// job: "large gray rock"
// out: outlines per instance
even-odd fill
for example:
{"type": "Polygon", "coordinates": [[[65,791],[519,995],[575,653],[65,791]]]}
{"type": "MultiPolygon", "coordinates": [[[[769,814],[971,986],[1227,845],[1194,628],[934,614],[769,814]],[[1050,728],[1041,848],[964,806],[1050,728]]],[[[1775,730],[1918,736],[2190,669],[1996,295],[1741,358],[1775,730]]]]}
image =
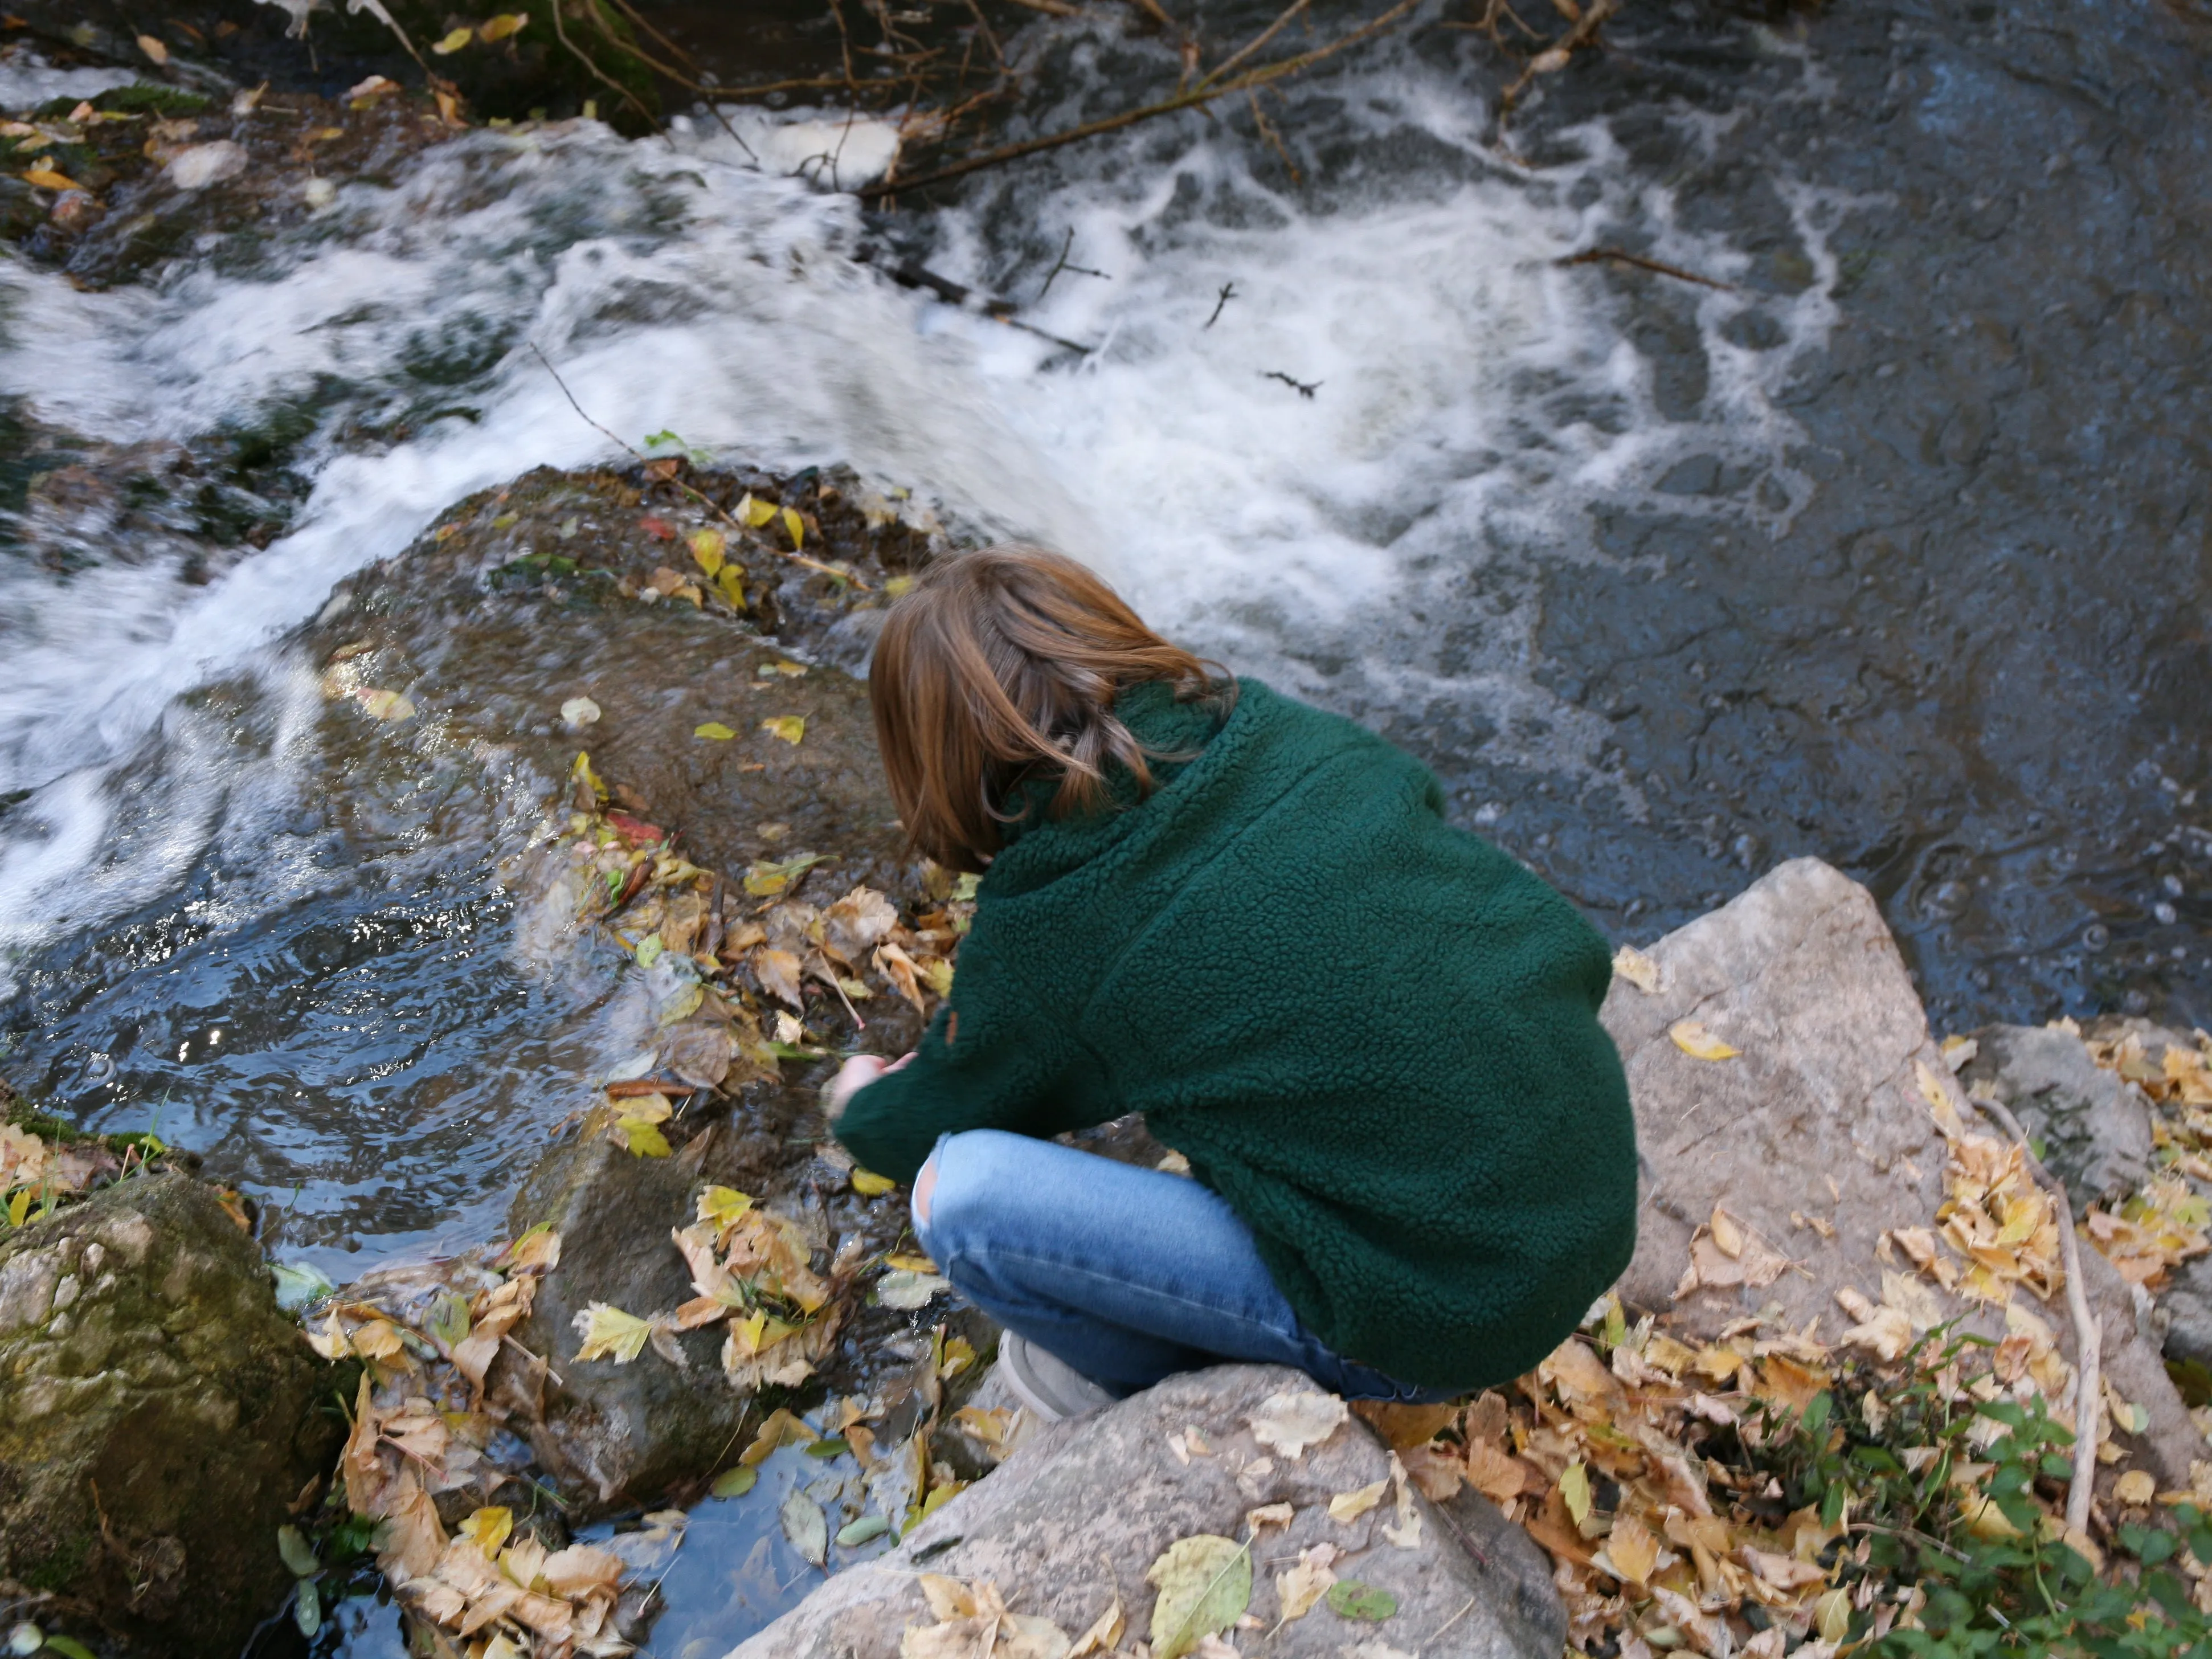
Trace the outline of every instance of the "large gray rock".
{"type": "Polygon", "coordinates": [[[1370,1640],[1429,1659],[1558,1659],[1567,1628],[1545,1558],[1527,1536],[1471,1492],[1441,1508],[1412,1493],[1419,1540],[1402,1547],[1382,1530],[1397,1521],[1393,1500],[1342,1523],[1329,1517],[1329,1498],[1389,1476],[1390,1454],[1356,1417],[1293,1461],[1262,1451],[1246,1420],[1273,1394],[1316,1391],[1303,1375],[1280,1367],[1229,1366],[1172,1378],[1097,1415],[1039,1431],[994,1475],[951,1500],[891,1553],[840,1574],[731,1655],[729,1659],[896,1659],[906,1626],[933,1623],[917,1577],[923,1571],[995,1585],[1013,1613],[1044,1616],[1071,1637],[1079,1636],[1118,1598],[1128,1624],[1123,1646],[1146,1636],[1155,1601],[1146,1571],[1176,1540],[1203,1534],[1243,1540],[1251,1510],[1285,1501],[1295,1508],[1288,1528],[1265,1526],[1254,1548],[1251,1613],[1273,1626],[1281,1607],[1274,1579],[1307,1547],[1327,1542],[1344,1552],[1333,1571],[1394,1594],[1398,1608],[1382,1623],[1351,1622],[1323,1603],[1276,1632],[1264,1649],[1271,1656],[1340,1656],[1370,1640]],[[1210,1451],[1181,1461],[1168,1441],[1194,1428],[1210,1451]]]}
{"type": "Polygon", "coordinates": [[[2011,1109],[2030,1136],[2045,1144],[2045,1164],[2065,1182],[2078,1213],[2094,1200],[2118,1201],[2140,1187],[2148,1172],[2152,1141],[2149,1102],[2139,1088],[2093,1062],[2081,1038],[2063,1028],[1995,1025],[1973,1033],[1978,1049],[1959,1076],[1973,1093],[1985,1092],[2011,1109]]]}
{"type": "Polygon", "coordinates": [[[343,1425],[322,1407],[337,1379],[276,1305],[262,1255],[206,1186],[177,1173],[131,1179],[0,1238],[0,1600],[48,1591],[59,1598],[43,1621],[113,1632],[133,1651],[168,1659],[234,1659],[259,1621],[277,1611],[293,1581],[276,1548],[276,1533],[333,1465],[343,1425]]]}
{"type": "MultiPolygon", "coordinates": [[[[1802,1330],[1814,1318],[1832,1342],[1850,1322],[1835,1298],[1839,1289],[1882,1299],[1876,1243],[1885,1230],[1930,1227],[1942,1200],[1947,1149],[1923,1093],[1923,1073],[1972,1116],[1934,1042],[1904,963],[1869,893],[1831,867],[1809,858],[1782,865],[1732,902],[1650,947],[1660,976],[1653,993],[1617,978],[1602,1012],[1626,1066],[1645,1167],[1637,1252],[1619,1290],[1631,1307],[1668,1313],[1679,1332],[1711,1338],[1731,1320],[1763,1311],[1802,1330]],[[1769,1284],[1698,1286],[1677,1299],[1694,1235],[1717,1208],[1793,1264],[1769,1284]],[[1693,1058],[1668,1033],[1690,1018],[1741,1052],[1718,1061],[1693,1058]]],[[[2148,1428],[2121,1444],[2166,1486],[2183,1486],[2207,1448],[2165,1371],[2156,1342],[2139,1329],[2135,1295],[2099,1254],[2083,1249],[2085,1291],[2103,1326],[2103,1374],[2124,1397],[2148,1410],[2148,1428]]],[[[1941,1294],[1937,1304],[1970,1329],[2002,1336],[2002,1319],[1941,1294]]],[[[2074,1336],[2064,1305],[2026,1299],[2073,1357],[2074,1336]]]]}

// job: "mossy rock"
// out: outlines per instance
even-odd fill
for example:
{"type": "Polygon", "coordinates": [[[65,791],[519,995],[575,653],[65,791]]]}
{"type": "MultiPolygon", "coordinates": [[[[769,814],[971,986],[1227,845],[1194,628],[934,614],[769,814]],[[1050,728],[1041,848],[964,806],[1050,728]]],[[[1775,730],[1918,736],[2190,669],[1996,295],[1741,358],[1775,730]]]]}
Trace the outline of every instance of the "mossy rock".
{"type": "Polygon", "coordinates": [[[337,1378],[276,1308],[263,1257],[208,1186],[177,1172],[119,1182],[48,1218],[0,1237],[0,1580],[58,1597],[41,1618],[131,1652],[190,1659],[234,1659],[258,1623],[278,1609],[291,1580],[276,1548],[276,1529],[331,1465],[344,1431],[326,1401],[337,1378]]]}

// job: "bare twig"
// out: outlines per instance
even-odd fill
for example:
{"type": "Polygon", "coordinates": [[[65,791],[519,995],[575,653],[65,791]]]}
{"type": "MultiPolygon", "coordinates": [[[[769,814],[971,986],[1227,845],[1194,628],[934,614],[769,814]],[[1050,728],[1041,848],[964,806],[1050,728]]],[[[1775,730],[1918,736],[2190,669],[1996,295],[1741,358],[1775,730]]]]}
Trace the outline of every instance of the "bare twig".
{"type": "Polygon", "coordinates": [[[1304,399],[1312,400],[1322,382],[1302,383],[1283,371],[1268,371],[1261,374],[1261,378],[1277,380],[1296,390],[1304,399]]]}
{"type": "Polygon", "coordinates": [[[1567,33],[1549,48],[1532,58],[1517,77],[1500,95],[1500,122],[1510,112],[1529,84],[1540,75],[1555,72],[1565,67],[1574,51],[1594,44],[1597,30],[1618,10],[1618,0],[1593,0],[1567,33]]]}
{"type": "Polygon", "coordinates": [[[1287,25],[1305,10],[1311,0],[1292,0],[1291,3],[1261,33],[1204,76],[1198,83],[1200,89],[1211,85],[1235,70],[1264,47],[1287,25]]]}
{"type": "MultiPolygon", "coordinates": [[[[1056,133],[998,148],[899,182],[897,189],[917,188],[1127,127],[1161,116],[1203,106],[1219,98],[1248,92],[1313,66],[1388,29],[1413,11],[1420,0],[1401,0],[1385,12],[1329,44],[1214,83],[1195,85],[1167,99],[1056,133]]],[[[866,193],[875,198],[890,194],[890,188],[881,185],[866,193]]]]}
{"type": "Polygon", "coordinates": [[[1103,280],[1111,280],[1109,274],[1071,264],[1069,259],[1074,231],[1070,228],[1067,231],[1059,259],[1048,276],[1039,293],[1038,302],[1042,303],[1059,274],[1065,270],[1103,280]]]}
{"type": "Polygon", "coordinates": [[[901,286],[925,289],[950,305],[978,310],[982,315],[1072,351],[1088,356],[1095,349],[1055,335],[1023,321],[1012,314],[1018,308],[1012,301],[984,295],[921,267],[904,264],[884,267],[891,279],[901,286]]]}
{"type": "Polygon", "coordinates": [[[1895,1528],[1875,1522],[1858,1521],[1849,1522],[1845,1531],[1852,1533],[1875,1533],[1908,1540],[1923,1547],[1931,1548],[1961,1562],[1968,1559],[1964,1553],[1938,1539],[1911,1528],[1895,1528]]]}
{"type": "Polygon", "coordinates": [[[1554,263],[1565,267],[1609,262],[1628,265],[1680,280],[1726,292],[1736,292],[1736,286],[1615,247],[1600,246],[1563,257],[1554,263]]]}
{"type": "Polygon", "coordinates": [[[562,0],[554,0],[550,9],[556,36],[562,46],[583,65],[592,76],[631,106],[658,132],[660,125],[651,110],[635,94],[609,76],[591,56],[584,52],[568,38],[562,19],[562,0]]]}
{"type": "Polygon", "coordinates": [[[1209,331],[1220,316],[1227,303],[1237,296],[1233,281],[1224,284],[1218,295],[1216,305],[1202,328],[1209,331]]]}
{"type": "Polygon", "coordinates": [[[2056,1209],[2065,1273],[2068,1305],[2076,1334],[2075,1442],[2066,1516],[2068,1531],[2086,1533],[2094,1491],[2100,1432],[2101,1324],[2089,1310],[2081,1271],[2080,1249],[2066,1188],[2033,1153],[2021,1125],[2005,1105],[1981,1095],[1968,1095],[1969,1101],[2003,1127],[2034,1180],[2047,1190],[2056,1209]]]}
{"type": "MultiPolygon", "coordinates": [[[[588,414],[583,408],[557,370],[534,342],[526,341],[580,418],[642,464],[648,459],[641,452],[588,414]]],[[[855,573],[807,556],[795,550],[787,552],[770,544],[767,550],[790,562],[817,571],[863,591],[872,591],[855,573]]],[[[678,478],[672,477],[666,480],[740,533],[748,545],[759,545],[749,536],[749,529],[704,492],[678,478]]]]}
{"type": "Polygon", "coordinates": [[[1258,91],[1248,93],[1251,112],[1259,134],[1274,150],[1294,185],[1302,183],[1302,173],[1291,158],[1279,134],[1265,115],[1260,102],[1258,91]]]}

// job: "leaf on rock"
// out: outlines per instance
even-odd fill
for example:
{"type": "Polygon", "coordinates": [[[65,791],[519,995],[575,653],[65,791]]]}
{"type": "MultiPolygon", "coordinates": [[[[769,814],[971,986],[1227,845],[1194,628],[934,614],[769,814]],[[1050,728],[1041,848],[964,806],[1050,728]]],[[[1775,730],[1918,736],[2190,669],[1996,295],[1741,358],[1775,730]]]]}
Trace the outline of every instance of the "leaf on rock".
{"type": "Polygon", "coordinates": [[[1671,1025],[1668,1035],[1679,1049],[1691,1057],[1709,1061],[1717,1061],[1737,1056],[1741,1051],[1713,1034],[1699,1020],[1686,1019],[1671,1025]]]}
{"type": "Polygon", "coordinates": [[[1303,1549],[1293,1565],[1275,1577],[1279,1607],[1279,1623],[1286,1623],[1304,1617],[1338,1581],[1332,1565],[1338,1553],[1333,1545],[1323,1544],[1303,1549]]]}
{"type": "Polygon", "coordinates": [[[1371,1510],[1380,1503],[1390,1486],[1390,1480],[1387,1476],[1366,1486],[1333,1496],[1328,1504],[1328,1512],[1332,1519],[1342,1523],[1346,1523],[1371,1510]]]}
{"type": "Polygon", "coordinates": [[[734,738],[736,732],[729,726],[718,721],[708,721],[696,726],[694,732],[695,738],[719,741],[727,741],[734,738]]]}
{"type": "Polygon", "coordinates": [[[753,1201],[750,1196],[731,1188],[709,1184],[702,1191],[697,1200],[696,1218],[720,1229],[732,1225],[752,1208],[753,1201]]]}
{"type": "Polygon", "coordinates": [[[774,505],[758,501],[748,492],[739,501],[735,510],[735,515],[750,528],[761,528],[776,516],[777,509],[774,505]]]}
{"type": "Polygon", "coordinates": [[[1345,1422],[1350,1413],[1345,1402],[1336,1396],[1309,1389],[1277,1393],[1267,1397],[1246,1419],[1261,1446],[1297,1462],[1307,1447],[1328,1441],[1345,1422]]]}
{"type": "Polygon", "coordinates": [[[850,1180],[853,1190],[864,1196],[878,1196],[893,1190],[897,1184],[890,1178],[855,1166],[851,1174],[850,1180]]]}
{"type": "Polygon", "coordinates": [[[805,522],[794,508],[786,506],[781,511],[785,529],[791,538],[793,550],[798,550],[803,546],[805,533],[805,522]]]}
{"type": "Polygon", "coordinates": [[[574,1358],[586,1361],[611,1357],[617,1364],[627,1364],[638,1358],[650,1335],[653,1322],[634,1316],[608,1304],[594,1301],[572,1322],[584,1341],[574,1358]]]}
{"type": "Polygon", "coordinates": [[[708,577],[718,577],[725,565],[726,541],[723,532],[709,526],[694,532],[686,540],[695,560],[708,577]]]}
{"type": "Polygon", "coordinates": [[[580,696],[565,700],[559,709],[562,720],[573,729],[579,729],[601,720],[603,710],[594,700],[587,696],[580,696]]]}
{"type": "Polygon", "coordinates": [[[795,1489],[785,1499],[778,1513],[783,1531],[804,1560],[818,1568],[825,1566],[828,1545],[827,1518],[822,1507],[802,1491],[795,1489]]]}
{"type": "Polygon", "coordinates": [[[1397,1597],[1390,1591],[1355,1580],[1340,1580],[1329,1588],[1326,1599],[1332,1610],[1349,1620],[1378,1623],[1393,1616],[1398,1609],[1397,1597]]]}
{"type": "Polygon", "coordinates": [[[759,728],[795,746],[802,742],[805,727],[805,717],[796,715],[782,715],[763,719],[759,728]]]}
{"type": "Polygon", "coordinates": [[[1661,988],[1661,970],[1656,959],[1631,945],[1622,945],[1613,958],[1613,970],[1615,976],[1626,980],[1646,994],[1656,994],[1661,988]]]}
{"type": "Polygon", "coordinates": [[[1227,1630],[1243,1614],[1251,1599],[1252,1570],[1249,1547],[1217,1535],[1200,1534],[1176,1540],[1147,1570],[1146,1579],[1158,1591],[1149,1633],[1153,1659],[1178,1659],[1195,1648],[1204,1637],[1227,1630]]]}
{"type": "Polygon", "coordinates": [[[313,1548],[303,1533],[295,1526],[286,1524],[278,1528],[276,1535],[278,1552],[287,1568],[296,1577],[304,1578],[311,1577],[320,1570],[320,1562],[313,1548]]]}

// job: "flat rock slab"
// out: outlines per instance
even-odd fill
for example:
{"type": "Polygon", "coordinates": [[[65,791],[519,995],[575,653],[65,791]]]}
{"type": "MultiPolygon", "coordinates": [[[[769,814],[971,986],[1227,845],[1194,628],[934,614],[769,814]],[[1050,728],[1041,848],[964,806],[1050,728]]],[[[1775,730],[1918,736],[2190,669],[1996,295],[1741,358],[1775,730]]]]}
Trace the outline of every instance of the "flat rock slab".
{"type": "MultiPolygon", "coordinates": [[[[1882,1299],[1876,1241],[1886,1230],[1931,1226],[1943,1197],[1947,1150],[1919,1082],[1920,1069],[1951,1082],[1902,959],[1870,894],[1826,864],[1807,858],[1782,865],[1728,905],[1663,938],[1647,951],[1659,970],[1654,992],[1617,977],[1602,1011],[1626,1064],[1645,1167],[1637,1252],[1618,1289],[1630,1307],[1669,1314],[1679,1334],[1709,1339],[1731,1321],[1762,1311],[1801,1330],[1817,1317],[1820,1335],[1832,1342],[1850,1322],[1834,1297],[1845,1287],[1882,1299]],[[1676,1300],[1694,1233],[1719,1208],[1794,1265],[1765,1286],[1698,1287],[1676,1300]],[[1688,1019],[1741,1052],[1721,1060],[1693,1058],[1669,1033],[1688,1019]]],[[[2084,1287],[2103,1327],[2103,1373],[2123,1396],[2148,1411],[2148,1430],[2120,1443],[2167,1486],[2184,1486],[2207,1448],[2165,1371],[2156,1342],[2139,1328],[2136,1297],[2103,1257],[2084,1246],[2084,1287]]],[[[2074,1333],[2063,1304],[2042,1304],[2020,1292],[2073,1358],[2074,1333]]],[[[1938,1294],[1947,1313],[1965,1314],[1965,1328],[2002,1336],[2002,1317],[1938,1294]]]]}
{"type": "Polygon", "coordinates": [[[1384,1535],[1399,1520],[1393,1498],[1345,1522],[1330,1518],[1329,1499],[1390,1477],[1390,1453],[1356,1417],[1292,1460],[1261,1447],[1247,1420],[1272,1395],[1319,1393],[1304,1375],[1281,1367],[1228,1366],[1176,1377],[1094,1416],[1039,1431],[997,1473],[948,1503],[891,1553],[838,1575],[728,1659],[896,1659],[904,1630],[934,1624],[918,1578],[924,1571],[995,1586],[1013,1613],[1046,1617],[1072,1638],[1082,1634],[1118,1599],[1127,1622],[1121,1645],[1146,1638],[1156,1599],[1146,1571],[1177,1540],[1204,1534],[1243,1541],[1250,1510],[1284,1502],[1294,1507],[1288,1526],[1263,1525],[1254,1546],[1250,1614],[1274,1626],[1281,1607],[1275,1579],[1310,1546],[1328,1543],[1342,1552],[1334,1571],[1395,1595],[1396,1610],[1378,1623],[1350,1620],[1323,1602],[1274,1633],[1264,1650],[1273,1656],[1340,1656],[1367,1643],[1430,1659],[1558,1659],[1566,1624],[1540,1550],[1471,1492],[1443,1507],[1411,1493],[1419,1536],[1405,1547],[1384,1535]],[[1182,1461],[1169,1440],[1194,1431],[1208,1450],[1182,1461]]]}

